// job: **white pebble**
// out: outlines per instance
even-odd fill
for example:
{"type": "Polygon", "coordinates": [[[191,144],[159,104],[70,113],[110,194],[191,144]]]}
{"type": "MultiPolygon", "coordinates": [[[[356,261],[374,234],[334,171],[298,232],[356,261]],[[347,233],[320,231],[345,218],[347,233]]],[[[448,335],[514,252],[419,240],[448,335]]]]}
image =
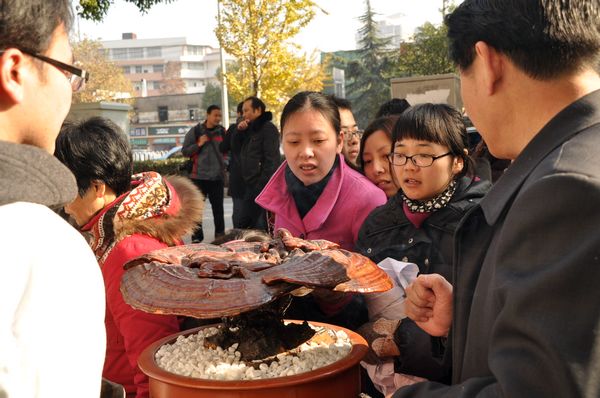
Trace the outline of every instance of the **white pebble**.
{"type": "Polygon", "coordinates": [[[156,364],[165,370],[176,374],[198,378],[222,380],[247,380],[288,376],[317,369],[339,360],[347,355],[351,349],[351,343],[346,333],[342,331],[336,331],[336,342],[330,345],[312,342],[302,344],[294,354],[288,353],[279,354],[270,363],[264,362],[256,369],[240,361],[241,353],[235,350],[239,347],[237,343],[224,350],[219,347],[215,349],[208,349],[204,347],[204,339],[218,332],[217,328],[211,327],[187,336],[179,335],[174,343],[161,346],[155,355],[156,364]]]}

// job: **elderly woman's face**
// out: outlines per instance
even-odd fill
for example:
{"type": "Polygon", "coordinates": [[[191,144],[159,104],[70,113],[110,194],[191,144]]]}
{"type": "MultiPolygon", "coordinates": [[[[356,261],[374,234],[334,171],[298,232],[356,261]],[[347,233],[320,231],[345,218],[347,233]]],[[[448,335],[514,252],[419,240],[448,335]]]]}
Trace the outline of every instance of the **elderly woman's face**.
{"type": "Polygon", "coordinates": [[[88,189],[83,196],[77,195],[74,201],[64,206],[65,212],[71,216],[76,221],[77,225],[81,227],[87,224],[96,213],[104,207],[104,203],[103,196],[98,197],[99,188],[99,184],[104,185],[103,183],[93,183],[88,189]]]}

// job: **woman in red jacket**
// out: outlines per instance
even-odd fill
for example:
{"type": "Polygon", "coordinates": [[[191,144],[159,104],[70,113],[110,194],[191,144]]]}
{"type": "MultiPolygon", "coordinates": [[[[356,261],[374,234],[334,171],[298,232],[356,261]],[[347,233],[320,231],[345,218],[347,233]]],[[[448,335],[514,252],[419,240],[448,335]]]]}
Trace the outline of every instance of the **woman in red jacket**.
{"type": "Polygon", "coordinates": [[[65,124],[56,142],[56,155],[75,175],[80,195],[64,209],[90,237],[90,243],[102,270],[106,291],[106,313],[107,351],[103,374],[105,378],[123,385],[129,397],[143,398],[148,396],[148,379],[137,366],[137,359],[143,349],[156,340],[179,331],[178,317],[151,314],[136,310],[125,303],[119,289],[124,263],[150,251],[180,244],[183,235],[191,232],[201,217],[201,195],[191,182],[181,177],[169,177],[168,181],[155,172],[142,173],[132,176],[132,154],[126,137],[116,125],[109,120],[97,117],[75,124],[65,124]]]}

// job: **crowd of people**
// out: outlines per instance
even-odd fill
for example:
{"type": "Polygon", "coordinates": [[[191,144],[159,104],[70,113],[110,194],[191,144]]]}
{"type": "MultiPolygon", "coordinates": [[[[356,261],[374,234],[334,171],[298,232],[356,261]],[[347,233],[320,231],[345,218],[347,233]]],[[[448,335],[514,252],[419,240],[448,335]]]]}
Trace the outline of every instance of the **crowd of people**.
{"type": "Polygon", "coordinates": [[[140,352],[152,342],[186,328],[180,317],[144,313],[125,304],[119,288],[125,262],[152,250],[183,244],[183,237],[190,234],[194,243],[204,241],[201,225],[204,197],[211,201],[217,242],[227,241],[223,208],[225,179],[229,176],[228,193],[233,199],[233,226],[242,235],[285,228],[301,239],[327,239],[378,262],[390,260],[417,265],[418,275],[395,300],[402,304],[402,316],[369,313],[366,296],[319,289],[291,301],[285,316],[345,326],[363,334],[370,344],[369,364],[391,363],[393,377],[384,381],[371,371],[363,386],[371,396],[416,397],[600,397],[598,285],[600,278],[600,161],[596,153],[600,145],[600,6],[593,0],[465,0],[445,18],[452,61],[457,65],[466,112],[483,137],[473,153],[463,113],[446,104],[411,104],[397,97],[382,105],[363,132],[356,124],[350,101],[310,90],[297,93],[285,105],[278,126],[262,100],[252,95],[237,105],[238,119],[226,130],[221,124],[220,106],[208,105],[206,120],[188,131],[181,152],[190,159],[190,177],[164,176],[152,171],[132,175],[132,152],[125,134],[108,119],[97,117],[65,123],[73,92],[81,89],[90,75],[74,65],[68,34],[74,19],[69,0],[14,0],[0,6],[0,234],[3,259],[0,270],[0,397],[98,397],[103,390],[138,398],[149,397],[148,379],[136,365],[140,352]],[[57,214],[64,210],[72,225],[57,214]]]}

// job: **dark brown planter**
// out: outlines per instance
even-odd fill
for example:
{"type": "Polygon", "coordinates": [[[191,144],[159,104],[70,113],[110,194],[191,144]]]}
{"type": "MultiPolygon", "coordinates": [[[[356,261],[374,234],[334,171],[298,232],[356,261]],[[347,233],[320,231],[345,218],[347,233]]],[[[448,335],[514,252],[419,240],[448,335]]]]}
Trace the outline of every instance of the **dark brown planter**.
{"type": "Polygon", "coordinates": [[[360,362],[367,352],[367,344],[364,338],[356,333],[341,327],[311,321],[313,325],[326,327],[333,330],[344,330],[353,344],[350,353],[339,361],[316,370],[295,375],[275,378],[243,381],[226,381],[202,379],[187,377],[174,374],[161,369],[155,362],[155,354],[162,345],[174,342],[179,335],[187,335],[195,333],[206,326],[186,331],[166,337],[154,343],[145,349],[140,356],[138,362],[139,366],[144,373],[149,376],[150,398],[284,398],[313,398],[317,397],[338,398],[357,397],[360,392],[360,362]]]}

